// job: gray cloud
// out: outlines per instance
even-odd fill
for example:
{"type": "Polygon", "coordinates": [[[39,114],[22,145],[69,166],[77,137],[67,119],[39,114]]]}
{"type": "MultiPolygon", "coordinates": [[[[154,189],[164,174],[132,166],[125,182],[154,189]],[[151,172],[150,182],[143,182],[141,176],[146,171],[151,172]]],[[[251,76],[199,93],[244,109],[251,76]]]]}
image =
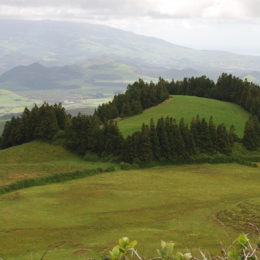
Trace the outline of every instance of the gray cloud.
{"type": "Polygon", "coordinates": [[[82,0],[0,0],[0,5],[12,6],[21,7],[54,7],[58,8],[62,7],[81,8],[92,11],[95,10],[100,11],[105,11],[110,10],[114,12],[120,11],[133,10],[133,9],[138,10],[138,8],[145,8],[145,6],[149,6],[149,0],[143,0],[141,1],[135,0],[82,0]]]}
{"type": "Polygon", "coordinates": [[[258,4],[259,0],[184,0],[180,1],[176,0],[0,0],[0,15],[18,16],[29,15],[30,11],[32,16],[42,18],[46,17],[51,18],[52,14],[59,18],[68,17],[70,14],[72,18],[78,18],[83,19],[92,17],[96,19],[120,19],[128,17],[141,17],[145,16],[155,19],[167,19],[190,18],[214,18],[233,19],[260,18],[260,5],[258,4]]]}
{"type": "Polygon", "coordinates": [[[245,11],[248,16],[255,17],[260,17],[260,4],[259,0],[245,0],[247,1],[240,0],[242,3],[245,9],[245,11]]]}

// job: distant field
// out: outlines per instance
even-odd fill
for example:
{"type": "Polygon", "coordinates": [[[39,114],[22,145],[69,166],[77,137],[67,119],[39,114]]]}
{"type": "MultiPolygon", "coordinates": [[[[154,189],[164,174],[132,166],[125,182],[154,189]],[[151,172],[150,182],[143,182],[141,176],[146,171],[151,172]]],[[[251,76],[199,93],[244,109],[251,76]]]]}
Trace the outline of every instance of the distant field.
{"type": "Polygon", "coordinates": [[[155,107],[148,109],[141,114],[125,119],[119,122],[118,125],[124,136],[126,136],[140,129],[143,122],[148,124],[153,117],[156,120],[163,116],[171,116],[178,120],[179,120],[183,117],[188,124],[198,113],[202,119],[204,117],[209,119],[212,115],[216,124],[225,123],[225,125],[229,127],[233,124],[236,129],[236,133],[241,137],[243,136],[244,126],[249,116],[249,113],[239,106],[228,102],[225,102],[212,99],[202,98],[190,96],[183,96],[179,95],[173,97],[161,104],[155,107]]]}
{"type": "MultiPolygon", "coordinates": [[[[26,106],[29,107],[36,103],[37,103],[41,102],[38,100],[27,98],[21,96],[16,94],[13,92],[7,90],[1,89],[0,90],[0,116],[7,115],[5,114],[19,113],[23,111],[26,106]]],[[[0,128],[0,132],[1,134],[1,130],[0,128]]]]}
{"type": "MultiPolygon", "coordinates": [[[[139,250],[144,253],[147,257],[156,255],[155,249],[159,248],[161,240],[171,240],[176,242],[177,250],[193,249],[196,254],[198,246],[203,250],[215,252],[219,247],[219,242],[230,243],[241,231],[248,232],[254,237],[254,230],[247,222],[254,224],[259,226],[260,212],[260,180],[259,169],[232,164],[222,165],[190,165],[166,167],[157,167],[149,169],[122,171],[103,174],[69,182],[26,189],[0,196],[0,257],[6,260],[16,260],[39,259],[48,246],[57,243],[66,244],[56,250],[51,250],[45,259],[49,260],[82,259],[95,255],[93,252],[101,253],[115,245],[119,237],[126,236],[139,241],[139,250]]],[[[43,162],[49,158],[42,158],[43,162]]]]}
{"type": "Polygon", "coordinates": [[[114,164],[111,163],[97,162],[89,162],[85,161],[76,155],[71,153],[60,146],[41,142],[39,141],[36,141],[29,143],[3,150],[0,150],[0,185],[7,184],[21,179],[42,176],[48,174],[57,173],[61,173],[70,172],[78,170],[91,169],[101,167],[108,167],[114,164]]]}

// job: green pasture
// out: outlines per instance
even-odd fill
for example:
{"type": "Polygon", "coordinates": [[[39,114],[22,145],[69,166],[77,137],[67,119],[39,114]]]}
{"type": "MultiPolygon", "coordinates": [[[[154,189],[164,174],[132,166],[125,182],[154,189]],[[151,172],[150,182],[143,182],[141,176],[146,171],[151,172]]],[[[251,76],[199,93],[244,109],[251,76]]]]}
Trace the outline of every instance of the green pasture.
{"type": "Polygon", "coordinates": [[[118,125],[124,136],[126,136],[140,129],[143,123],[149,124],[151,118],[156,120],[163,116],[164,117],[170,116],[175,118],[178,122],[181,118],[184,118],[186,123],[189,123],[198,113],[202,119],[204,117],[208,119],[213,116],[215,124],[219,124],[224,123],[227,127],[234,125],[238,136],[243,137],[244,126],[250,114],[238,105],[227,102],[220,101],[212,99],[189,96],[183,96],[179,95],[177,96],[173,96],[169,99],[155,107],[150,108],[146,110],[141,114],[137,115],[121,120],[118,125]]]}
{"type": "MultiPolygon", "coordinates": [[[[195,255],[199,248],[207,252],[219,253],[220,241],[225,245],[233,241],[241,231],[248,232],[253,238],[257,229],[253,226],[260,226],[260,178],[259,169],[233,164],[207,165],[198,165],[169,166],[146,169],[112,172],[58,184],[29,188],[0,196],[0,256],[5,260],[18,260],[39,259],[46,249],[51,248],[44,260],[84,259],[106,252],[117,243],[118,238],[125,236],[138,240],[138,248],[140,253],[148,257],[157,255],[155,249],[160,247],[160,240],[175,241],[177,250],[191,250],[195,255]]],[[[32,154],[32,161],[39,156],[38,161],[44,163],[48,158],[32,154]]],[[[59,156],[53,160],[59,160],[59,156]]]]}
{"type": "MultiPolygon", "coordinates": [[[[25,107],[29,107],[36,103],[39,103],[40,101],[27,98],[14,93],[14,92],[9,91],[4,89],[0,89],[0,116],[7,115],[5,114],[10,114],[21,113],[24,109],[25,107]]],[[[0,125],[0,133],[2,133],[1,129],[2,129],[0,125]]]]}
{"type": "Polygon", "coordinates": [[[12,182],[26,178],[40,177],[45,175],[71,172],[79,170],[92,169],[113,166],[113,163],[103,162],[91,162],[83,160],[82,158],[68,151],[61,146],[37,141],[9,148],[4,150],[0,150],[0,185],[10,184],[12,182]]]}

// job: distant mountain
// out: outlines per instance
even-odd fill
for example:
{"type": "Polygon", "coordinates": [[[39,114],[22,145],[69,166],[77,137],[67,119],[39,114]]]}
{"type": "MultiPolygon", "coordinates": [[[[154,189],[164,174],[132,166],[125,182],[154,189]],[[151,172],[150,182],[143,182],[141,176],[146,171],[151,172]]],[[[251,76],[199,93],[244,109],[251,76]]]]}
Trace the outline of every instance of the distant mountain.
{"type": "Polygon", "coordinates": [[[0,77],[0,89],[5,89],[17,92],[39,91],[66,90],[83,91],[88,94],[96,94],[104,92],[104,88],[108,88],[104,93],[111,94],[123,91],[128,82],[132,82],[142,76],[140,71],[136,68],[125,64],[121,64],[105,57],[103,59],[92,61],[93,60],[86,61],[80,64],[63,66],[47,67],[38,63],[34,63],[27,66],[18,66],[4,73],[0,77]]]}
{"type": "Polygon", "coordinates": [[[81,77],[81,72],[76,68],[78,67],[70,66],[58,67],[48,68],[38,63],[34,63],[28,66],[19,66],[12,69],[2,74],[0,78],[0,83],[10,83],[4,88],[14,90],[26,90],[30,89],[34,90],[55,89],[68,89],[79,88],[75,85],[65,85],[58,82],[61,80],[68,80],[81,77]]]}
{"type": "MultiPolygon", "coordinates": [[[[117,62],[111,58],[103,56],[94,59],[86,60],[79,64],[62,66],[48,67],[38,63],[34,63],[27,66],[18,66],[0,75],[0,89],[4,89],[16,92],[22,94],[25,92],[27,97],[29,92],[48,92],[57,91],[75,93],[79,93],[96,97],[104,97],[103,93],[110,96],[116,93],[124,91],[127,85],[135,81],[139,78],[149,81],[155,81],[160,77],[167,79],[172,79],[179,80],[188,77],[206,75],[215,81],[222,71],[211,71],[205,72],[192,69],[169,69],[161,67],[144,66],[136,67],[117,62]]],[[[234,73],[239,77],[244,78],[257,83],[260,78],[260,72],[252,71],[253,72],[234,73]]],[[[61,98],[59,94],[54,100],[53,92],[48,95],[43,95],[41,99],[54,101],[61,98]]],[[[28,97],[37,98],[37,95],[30,96],[28,97]]]]}
{"type": "Polygon", "coordinates": [[[219,51],[211,51],[195,50],[181,46],[176,45],[156,38],[143,36],[128,32],[100,25],[64,22],[44,21],[25,21],[1,20],[0,25],[0,70],[5,71],[13,67],[21,64],[26,65],[33,62],[39,62],[45,65],[52,66],[60,66],[69,64],[80,63],[84,60],[102,56],[108,56],[117,62],[129,65],[135,67],[159,67],[167,69],[184,70],[188,68],[198,71],[210,72],[219,71],[226,71],[230,72],[239,71],[260,71],[260,57],[254,56],[248,56],[219,51]]]}

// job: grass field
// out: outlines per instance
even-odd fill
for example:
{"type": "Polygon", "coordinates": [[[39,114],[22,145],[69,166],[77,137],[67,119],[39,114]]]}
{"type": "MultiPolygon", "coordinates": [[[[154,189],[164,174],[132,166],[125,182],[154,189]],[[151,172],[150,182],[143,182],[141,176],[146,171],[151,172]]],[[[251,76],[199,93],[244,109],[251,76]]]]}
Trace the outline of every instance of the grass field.
{"type": "Polygon", "coordinates": [[[23,111],[26,106],[29,107],[36,103],[37,103],[41,102],[39,100],[35,100],[23,97],[14,93],[15,92],[7,91],[9,90],[0,89],[0,116],[2,116],[6,114],[19,113],[23,111]]]}
{"type": "Polygon", "coordinates": [[[100,167],[108,167],[113,165],[112,163],[98,162],[91,162],[85,161],[81,158],[76,155],[71,153],[60,146],[46,143],[38,141],[33,142],[29,143],[3,150],[0,150],[0,185],[5,185],[24,178],[29,178],[42,176],[48,174],[57,173],[72,172],[78,170],[92,169],[100,167]]]}
{"type": "Polygon", "coordinates": [[[116,244],[118,238],[126,235],[139,241],[139,250],[147,256],[156,256],[155,249],[159,247],[161,239],[175,241],[177,248],[181,250],[187,248],[192,249],[196,254],[196,248],[214,252],[219,248],[219,242],[229,243],[242,231],[254,234],[254,230],[247,222],[260,226],[260,178],[259,169],[234,164],[218,165],[192,165],[161,167],[140,170],[120,171],[103,174],[69,182],[26,189],[0,196],[0,256],[5,260],[18,260],[39,259],[47,247],[54,244],[60,243],[61,247],[56,250],[51,250],[44,259],[48,260],[85,259],[96,252],[100,253],[116,244]]]}
{"type": "Polygon", "coordinates": [[[212,115],[216,124],[225,123],[226,126],[231,126],[232,124],[235,126],[238,136],[242,137],[245,123],[249,117],[249,113],[247,112],[239,106],[231,103],[211,99],[188,96],[179,96],[174,96],[163,103],[155,107],[146,110],[141,114],[127,118],[119,122],[118,125],[124,136],[126,136],[140,129],[143,122],[150,124],[149,123],[151,118],[154,118],[156,120],[163,116],[171,116],[178,120],[179,120],[183,117],[186,123],[190,122],[198,113],[202,119],[204,117],[209,119],[212,115]]]}

